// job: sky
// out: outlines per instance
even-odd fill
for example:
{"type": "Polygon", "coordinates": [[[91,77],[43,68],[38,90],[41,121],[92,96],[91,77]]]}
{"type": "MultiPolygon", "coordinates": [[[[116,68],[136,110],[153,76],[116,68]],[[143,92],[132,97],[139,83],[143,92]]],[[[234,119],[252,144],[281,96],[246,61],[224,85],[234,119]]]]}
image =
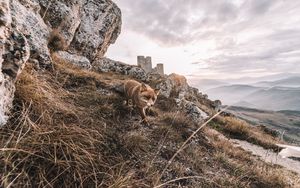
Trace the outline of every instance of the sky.
{"type": "Polygon", "coordinates": [[[106,55],[109,58],[131,64],[136,64],[136,57],[140,55],[151,56],[153,64],[163,63],[167,74],[174,72],[193,78],[209,78],[218,79],[261,76],[265,75],[285,72],[300,73],[300,0],[295,0],[114,0],[122,12],[122,31],[115,44],[110,46],[106,55]]]}

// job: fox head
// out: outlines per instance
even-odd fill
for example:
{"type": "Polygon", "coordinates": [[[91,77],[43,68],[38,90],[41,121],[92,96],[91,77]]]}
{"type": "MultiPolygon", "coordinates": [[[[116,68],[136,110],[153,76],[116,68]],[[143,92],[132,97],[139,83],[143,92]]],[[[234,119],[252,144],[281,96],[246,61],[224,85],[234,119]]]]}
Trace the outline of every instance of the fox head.
{"type": "Polygon", "coordinates": [[[140,89],[140,94],[139,96],[140,100],[144,106],[150,107],[153,106],[156,100],[159,93],[159,89],[153,89],[149,86],[143,83],[142,82],[140,89]]]}

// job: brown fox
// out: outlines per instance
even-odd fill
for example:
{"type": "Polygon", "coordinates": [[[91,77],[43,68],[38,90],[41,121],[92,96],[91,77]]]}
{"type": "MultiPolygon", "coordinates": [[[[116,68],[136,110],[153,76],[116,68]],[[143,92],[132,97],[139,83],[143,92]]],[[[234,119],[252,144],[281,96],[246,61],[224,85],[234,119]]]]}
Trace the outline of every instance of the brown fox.
{"type": "Polygon", "coordinates": [[[146,119],[145,109],[146,109],[154,105],[155,102],[159,93],[159,89],[152,89],[150,86],[143,83],[140,83],[134,80],[129,80],[124,83],[124,87],[125,95],[127,99],[127,105],[130,99],[131,99],[133,104],[139,111],[143,122],[148,123],[146,119]]]}

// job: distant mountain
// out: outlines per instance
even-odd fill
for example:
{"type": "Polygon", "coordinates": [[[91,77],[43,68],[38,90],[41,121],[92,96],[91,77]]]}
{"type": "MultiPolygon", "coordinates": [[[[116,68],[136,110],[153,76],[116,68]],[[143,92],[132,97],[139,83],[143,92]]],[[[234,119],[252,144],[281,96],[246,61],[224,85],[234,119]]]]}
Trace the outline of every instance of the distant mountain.
{"type": "Polygon", "coordinates": [[[300,87],[300,76],[294,76],[296,77],[291,77],[279,80],[273,81],[266,81],[255,83],[253,85],[261,87],[272,87],[276,86],[287,87],[300,87]]]}
{"type": "Polygon", "coordinates": [[[238,79],[215,80],[213,79],[191,80],[190,82],[192,86],[199,88],[201,92],[206,93],[210,99],[214,100],[218,99],[222,101],[223,104],[262,109],[271,110],[300,110],[300,74],[292,73],[282,73],[260,77],[246,77],[238,79]],[[242,83],[244,84],[233,84],[234,83],[242,83]]]}
{"type": "Polygon", "coordinates": [[[202,91],[205,91],[209,89],[221,86],[228,85],[229,83],[217,80],[211,79],[199,79],[201,80],[195,79],[189,79],[189,83],[190,85],[199,89],[202,91]]]}
{"type": "Polygon", "coordinates": [[[254,83],[268,81],[266,82],[271,82],[279,80],[286,79],[293,77],[300,77],[300,73],[281,73],[277,74],[274,74],[265,76],[257,77],[243,77],[236,79],[225,79],[221,81],[227,82],[233,84],[242,84],[253,85],[254,83]]]}
{"type": "Polygon", "coordinates": [[[278,110],[300,110],[300,88],[280,87],[274,87],[270,88],[258,87],[246,85],[232,85],[228,86],[223,86],[207,90],[208,97],[213,100],[220,99],[224,105],[230,105],[254,108],[277,111],[278,110]]]}
{"type": "Polygon", "coordinates": [[[209,98],[214,100],[219,99],[221,100],[223,104],[225,104],[230,105],[239,103],[241,101],[247,102],[249,101],[245,100],[246,96],[251,94],[264,88],[260,87],[258,87],[247,85],[230,85],[228,86],[221,86],[216,88],[210,89],[206,91],[206,94],[208,94],[209,98]]]}
{"type": "Polygon", "coordinates": [[[258,108],[278,111],[279,110],[300,110],[300,88],[275,87],[272,88],[259,90],[248,95],[245,100],[251,104],[255,104],[258,108]]]}
{"type": "Polygon", "coordinates": [[[250,123],[257,125],[263,124],[270,128],[277,130],[279,130],[280,133],[284,133],[283,136],[286,141],[293,142],[300,144],[300,111],[293,111],[289,110],[281,111],[273,111],[261,110],[249,108],[233,106],[226,110],[226,111],[231,113],[238,117],[247,121],[250,123]]]}
{"type": "Polygon", "coordinates": [[[237,106],[251,108],[260,108],[258,106],[253,104],[246,101],[240,101],[236,103],[233,105],[237,106]]]}

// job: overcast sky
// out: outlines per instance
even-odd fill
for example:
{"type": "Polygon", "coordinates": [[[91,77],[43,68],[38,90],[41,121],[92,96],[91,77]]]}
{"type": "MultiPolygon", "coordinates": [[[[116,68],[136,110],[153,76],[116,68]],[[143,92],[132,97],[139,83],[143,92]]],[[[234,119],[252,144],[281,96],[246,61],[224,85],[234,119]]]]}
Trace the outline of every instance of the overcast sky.
{"type": "Polygon", "coordinates": [[[300,0],[295,0],[114,0],[121,10],[123,23],[121,34],[114,45],[111,45],[106,56],[126,63],[135,64],[137,55],[151,55],[154,64],[164,62],[166,73],[174,72],[186,75],[213,78],[222,78],[248,76],[258,76],[272,73],[291,72],[300,72],[300,0]]]}

